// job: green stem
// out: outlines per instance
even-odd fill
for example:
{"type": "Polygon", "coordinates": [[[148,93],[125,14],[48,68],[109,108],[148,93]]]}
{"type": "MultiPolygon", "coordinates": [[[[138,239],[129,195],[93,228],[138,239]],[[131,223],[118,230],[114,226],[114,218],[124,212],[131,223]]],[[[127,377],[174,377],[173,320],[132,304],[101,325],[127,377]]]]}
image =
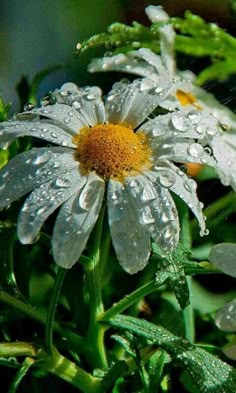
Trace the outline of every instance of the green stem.
{"type": "Polygon", "coordinates": [[[63,356],[54,349],[51,357],[42,358],[42,362],[38,363],[40,367],[50,372],[74,386],[84,393],[102,393],[101,386],[101,380],[93,376],[82,369],[74,363],[63,356]]]}
{"type": "Polygon", "coordinates": [[[58,268],[51,297],[48,310],[46,322],[45,337],[46,350],[51,353],[53,346],[53,326],[55,315],[56,309],[60,294],[62,286],[66,273],[66,269],[59,267],[58,268]]]}
{"type": "Polygon", "coordinates": [[[144,285],[133,292],[127,295],[117,303],[114,305],[104,313],[100,319],[100,321],[106,321],[121,313],[145,296],[157,290],[160,286],[164,284],[165,281],[168,277],[167,273],[163,278],[162,282],[156,282],[156,280],[153,280],[144,285]]]}
{"type": "Polygon", "coordinates": [[[107,363],[104,342],[104,336],[105,328],[98,323],[98,319],[104,311],[102,299],[102,292],[101,271],[100,267],[101,265],[100,256],[101,239],[102,235],[105,207],[103,207],[92,235],[90,238],[89,256],[90,260],[86,265],[85,263],[86,282],[88,289],[90,301],[90,319],[87,340],[92,351],[89,357],[93,367],[103,368],[107,368],[107,363]]]}
{"type": "MultiPolygon", "coordinates": [[[[190,301],[190,303],[183,311],[183,317],[185,329],[185,336],[189,341],[193,343],[195,339],[195,324],[194,313],[193,308],[190,301]]],[[[182,216],[181,221],[181,241],[183,245],[186,250],[190,250],[192,245],[191,230],[190,231],[189,216],[189,211],[187,207],[184,207],[182,216]]],[[[190,296],[191,296],[191,284],[192,278],[190,277],[186,277],[187,282],[188,284],[190,296]]]]}
{"type": "MultiPolygon", "coordinates": [[[[183,311],[184,322],[185,330],[185,337],[192,343],[194,343],[195,339],[195,323],[193,307],[192,308],[191,302],[183,311]]],[[[186,277],[187,280],[190,293],[191,295],[191,289],[192,277],[186,277]]]]}

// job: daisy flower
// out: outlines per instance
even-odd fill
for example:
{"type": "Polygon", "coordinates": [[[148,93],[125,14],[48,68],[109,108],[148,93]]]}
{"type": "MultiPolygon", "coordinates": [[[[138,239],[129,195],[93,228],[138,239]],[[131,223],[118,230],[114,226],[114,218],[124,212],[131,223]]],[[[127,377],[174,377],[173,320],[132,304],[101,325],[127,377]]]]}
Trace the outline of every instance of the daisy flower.
{"type": "Polygon", "coordinates": [[[177,210],[171,194],[177,194],[189,207],[198,219],[202,235],[206,234],[205,222],[202,212],[202,206],[196,195],[196,183],[185,174],[176,163],[195,162],[206,163],[214,167],[216,164],[209,151],[204,149],[200,144],[195,142],[199,126],[205,125],[205,130],[217,128],[217,120],[195,109],[190,112],[176,111],[150,119],[149,116],[168,94],[168,88],[158,93],[148,78],[144,78],[128,83],[125,79],[115,84],[103,103],[100,89],[96,87],[79,88],[70,82],[52,94],[54,103],[16,115],[12,120],[0,124],[0,142],[5,143],[22,136],[29,135],[50,142],[50,147],[33,148],[14,157],[0,172],[0,206],[3,208],[24,195],[30,193],[19,214],[17,229],[19,239],[24,244],[30,244],[36,239],[44,222],[60,206],[52,236],[52,251],[55,262],[66,269],[72,267],[78,260],[85,247],[90,234],[97,220],[105,195],[107,202],[109,224],[113,245],[119,262],[126,271],[132,274],[144,268],[149,258],[151,237],[164,251],[171,252],[178,243],[180,229],[177,210]]]}
{"type": "Polygon", "coordinates": [[[168,14],[163,10],[161,6],[148,6],[145,11],[152,23],[159,22],[167,23],[159,28],[160,40],[160,55],[153,53],[150,49],[144,48],[124,54],[121,53],[116,55],[92,60],[89,66],[89,72],[106,71],[118,71],[132,73],[139,76],[149,78],[161,91],[163,85],[168,86],[169,92],[159,106],[170,111],[186,109],[191,111],[193,107],[200,111],[206,111],[219,121],[219,126],[218,131],[208,128],[208,132],[201,136],[201,127],[199,127],[199,135],[198,142],[204,146],[212,149],[215,158],[217,162],[217,170],[223,184],[230,185],[236,191],[236,116],[230,109],[219,103],[214,96],[194,84],[195,75],[189,71],[178,71],[176,67],[174,52],[174,47],[175,33],[171,24],[168,24],[169,18],[168,14]]]}

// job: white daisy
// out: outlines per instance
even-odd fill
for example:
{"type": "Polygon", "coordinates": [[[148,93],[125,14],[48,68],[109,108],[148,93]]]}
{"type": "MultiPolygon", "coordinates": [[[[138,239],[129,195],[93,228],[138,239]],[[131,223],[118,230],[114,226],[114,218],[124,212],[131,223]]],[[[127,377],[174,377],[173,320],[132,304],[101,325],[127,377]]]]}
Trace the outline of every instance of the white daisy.
{"type": "Polygon", "coordinates": [[[57,264],[68,269],[79,259],[99,215],[105,191],[107,200],[109,223],[113,244],[119,262],[127,272],[134,273],[144,268],[149,259],[151,238],[164,250],[170,252],[176,247],[179,239],[179,225],[177,209],[172,197],[172,192],[178,195],[189,207],[198,219],[202,235],[206,233],[204,217],[196,193],[196,183],[191,179],[173,163],[198,162],[215,166],[215,161],[201,145],[195,142],[199,125],[205,125],[205,133],[209,125],[215,127],[213,118],[193,109],[191,113],[183,111],[176,111],[147,120],[147,118],[165,97],[164,91],[158,94],[145,78],[130,83],[123,81],[115,84],[103,103],[100,89],[96,87],[77,88],[75,84],[67,83],[53,94],[55,103],[16,115],[13,119],[0,125],[0,142],[4,143],[21,136],[28,135],[46,140],[51,143],[51,147],[34,148],[15,157],[0,171],[0,206],[3,208],[31,191],[21,210],[18,221],[18,237],[22,243],[29,244],[34,241],[47,217],[61,205],[54,228],[52,239],[52,252],[57,264]]]}
{"type": "Polygon", "coordinates": [[[205,138],[200,138],[200,143],[211,148],[218,165],[216,168],[223,184],[230,185],[236,191],[236,115],[228,108],[219,103],[213,95],[198,87],[193,84],[195,76],[192,72],[188,71],[181,72],[177,70],[174,55],[174,46],[175,34],[172,25],[168,24],[169,17],[160,6],[148,6],[145,11],[152,22],[166,22],[167,24],[159,28],[160,38],[160,55],[156,55],[150,49],[144,48],[126,53],[94,60],[89,64],[89,72],[106,71],[118,71],[131,73],[148,78],[157,86],[157,91],[163,89],[163,85],[168,86],[169,92],[160,104],[161,107],[170,111],[185,108],[188,110],[195,108],[199,110],[208,112],[219,121],[219,125],[218,130],[209,128],[205,138]]]}

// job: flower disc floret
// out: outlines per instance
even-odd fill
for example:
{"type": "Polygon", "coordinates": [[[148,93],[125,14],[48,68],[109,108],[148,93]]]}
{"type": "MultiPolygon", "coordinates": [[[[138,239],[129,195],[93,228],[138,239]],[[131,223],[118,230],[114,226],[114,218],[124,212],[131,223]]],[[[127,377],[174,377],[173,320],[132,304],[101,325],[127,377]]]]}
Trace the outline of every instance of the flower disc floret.
{"type": "Polygon", "coordinates": [[[152,153],[148,143],[146,135],[141,132],[137,133],[127,126],[114,124],[108,123],[110,124],[99,124],[92,127],[85,127],[80,130],[79,134],[74,137],[73,141],[77,146],[76,153],[76,157],[86,172],[94,171],[100,176],[105,179],[111,178],[123,182],[126,176],[134,175],[141,172],[145,169],[149,169],[152,165],[151,160],[152,153]]]}

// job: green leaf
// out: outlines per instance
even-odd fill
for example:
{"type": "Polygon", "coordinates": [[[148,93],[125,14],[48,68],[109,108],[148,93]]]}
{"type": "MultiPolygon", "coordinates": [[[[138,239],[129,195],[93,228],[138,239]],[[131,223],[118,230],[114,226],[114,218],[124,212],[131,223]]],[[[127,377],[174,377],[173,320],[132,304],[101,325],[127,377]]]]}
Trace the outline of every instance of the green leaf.
{"type": "Polygon", "coordinates": [[[174,291],[177,299],[181,308],[185,308],[189,303],[189,290],[185,274],[184,267],[184,261],[188,261],[187,256],[188,258],[189,254],[185,249],[183,249],[181,245],[175,250],[171,253],[162,254],[155,243],[153,245],[153,252],[157,255],[159,255],[158,263],[157,278],[157,282],[160,276],[167,273],[168,275],[168,282],[170,286],[174,291]]]}
{"type": "Polygon", "coordinates": [[[167,356],[166,352],[162,351],[157,351],[151,358],[149,362],[149,366],[148,368],[150,380],[149,389],[149,393],[157,393],[159,385],[160,385],[163,373],[164,366],[167,360],[167,356]]]}
{"type": "Polygon", "coordinates": [[[178,366],[182,367],[187,372],[198,389],[199,389],[199,393],[231,393],[235,391],[236,377],[236,371],[230,366],[211,354],[191,344],[186,340],[175,336],[165,329],[159,326],[156,326],[146,321],[127,316],[120,315],[108,322],[110,325],[118,328],[132,332],[140,337],[142,337],[155,343],[169,353],[178,366]]]}

